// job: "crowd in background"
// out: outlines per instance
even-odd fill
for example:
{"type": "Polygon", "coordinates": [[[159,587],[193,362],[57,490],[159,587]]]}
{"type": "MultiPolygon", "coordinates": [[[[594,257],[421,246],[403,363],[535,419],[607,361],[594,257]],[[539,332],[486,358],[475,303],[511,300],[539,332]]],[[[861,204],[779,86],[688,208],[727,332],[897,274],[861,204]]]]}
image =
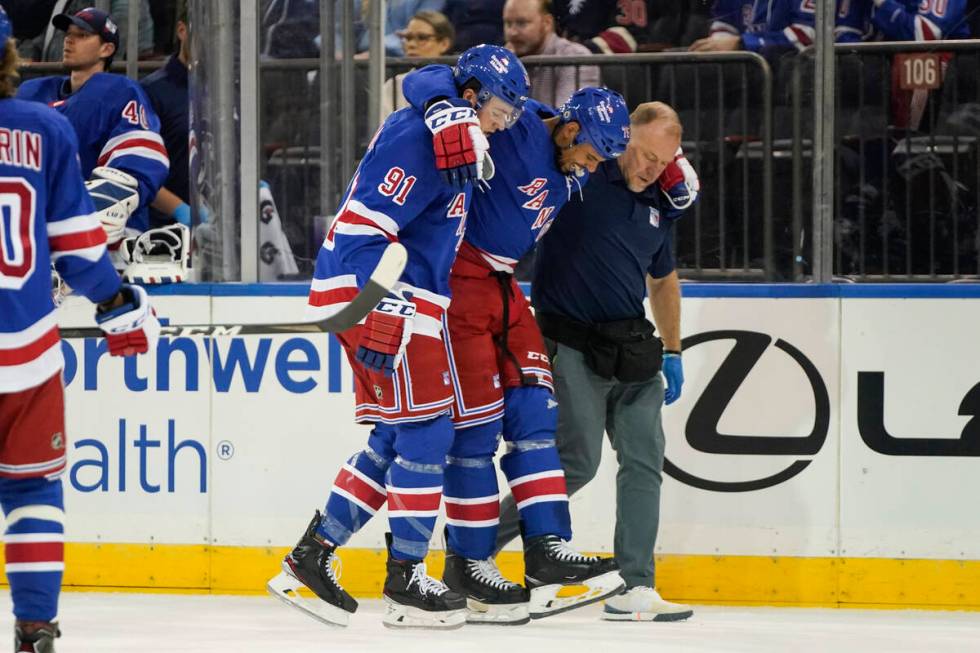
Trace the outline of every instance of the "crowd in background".
{"type": "MultiPolygon", "coordinates": [[[[457,53],[479,43],[502,44],[520,56],[547,55],[582,56],[665,52],[753,52],[763,56],[771,69],[774,150],[773,180],[780,188],[809,173],[788,165],[791,145],[803,143],[812,135],[813,69],[812,54],[816,0],[387,0],[385,54],[420,61],[457,53]]],[[[891,238],[890,233],[910,234],[915,223],[939,224],[936,216],[952,215],[951,226],[934,229],[916,242],[941,242],[947,229],[958,244],[948,248],[949,265],[931,250],[925,260],[953,268],[979,248],[973,231],[954,224],[980,204],[980,181],[967,174],[978,167],[972,141],[951,143],[946,153],[929,146],[914,152],[908,135],[975,138],[980,132],[980,53],[964,51],[958,55],[941,53],[940,85],[929,92],[901,88],[893,55],[837,56],[838,220],[838,251],[861,250],[852,259],[864,261],[866,242],[887,242],[882,248],[900,248],[905,261],[915,253],[905,237],[891,238]]],[[[613,65],[597,59],[595,65],[529,66],[533,98],[557,107],[580,86],[604,84],[624,93],[630,105],[661,98],[679,109],[685,125],[685,146],[700,167],[706,187],[720,188],[716,202],[708,192],[697,210],[721,222],[714,233],[680,234],[700,248],[694,266],[713,256],[719,269],[741,256],[745,268],[755,264],[758,248],[758,221],[759,203],[741,179],[759,179],[752,147],[761,141],[762,83],[759,66],[740,64],[613,65]]],[[[261,122],[264,173],[283,202],[284,223],[294,244],[311,241],[310,217],[331,211],[315,207],[319,179],[313,165],[291,163],[294,150],[304,162],[320,143],[319,80],[315,72],[275,67],[285,59],[317,59],[321,55],[320,12],[325,0],[263,0],[260,6],[260,52],[264,62],[261,122]]],[[[835,39],[838,43],[969,39],[980,33],[980,0],[835,0],[835,39]]],[[[0,0],[12,21],[21,56],[27,61],[61,61],[62,35],[50,26],[52,14],[76,11],[96,0],[0,0]]],[[[141,59],[163,59],[177,50],[176,15],[188,0],[141,0],[138,53],[141,59]]],[[[415,61],[390,64],[383,94],[383,116],[405,106],[400,83],[415,61]]],[[[353,0],[354,57],[366,59],[370,43],[367,25],[371,0],[353,0]]],[[[129,0],[102,0],[120,27],[120,62],[126,51],[129,0]]],[[[363,110],[352,117],[361,152],[374,130],[363,110]]],[[[794,199],[808,202],[803,192],[775,196],[773,215],[788,216],[794,199]]],[[[335,55],[341,55],[343,0],[333,0],[335,55]]],[[[776,222],[776,247],[786,249],[800,238],[776,222]]],[[[359,108],[367,99],[366,69],[357,69],[355,90],[359,108]]],[[[809,155],[804,147],[799,157],[806,167],[809,155]]]]}
{"type": "MultiPolygon", "coordinates": [[[[388,56],[428,56],[457,53],[479,43],[503,44],[521,56],[539,54],[620,54],[681,49],[696,51],[749,50],[771,55],[790,48],[803,49],[813,43],[815,0],[454,0],[389,0],[386,4],[385,50],[388,56]],[[437,52],[414,48],[405,41],[419,32],[411,30],[413,19],[443,26],[438,38],[449,43],[437,52]]],[[[980,0],[836,0],[836,41],[968,39],[980,29],[980,0]],[[896,16],[895,11],[908,13],[908,19],[896,16]]],[[[319,30],[320,0],[263,0],[261,7],[262,54],[271,58],[318,57],[322,40],[319,30]]],[[[22,58],[28,61],[61,61],[61,40],[50,24],[52,14],[71,13],[91,4],[93,0],[0,0],[14,27],[22,58]]],[[[167,56],[176,50],[175,19],[179,0],[140,0],[139,56],[143,59],[167,56]]],[[[354,0],[353,9],[355,52],[364,57],[370,47],[366,20],[370,0],[354,0]]],[[[129,0],[109,0],[107,9],[120,26],[120,52],[126,52],[129,0]]],[[[341,49],[343,0],[335,0],[336,48],[341,49]]]]}
{"type": "MultiPolygon", "coordinates": [[[[786,48],[803,49],[812,44],[814,35],[815,0],[534,0],[528,3],[536,13],[549,16],[557,36],[582,45],[591,53],[618,54],[661,51],[674,48],[697,51],[746,50],[774,54],[786,48]]],[[[835,39],[839,42],[887,40],[930,40],[971,37],[980,27],[980,2],[973,0],[836,0],[835,39]]],[[[536,48],[521,51],[519,30],[505,18],[509,3],[504,0],[390,0],[386,5],[385,52],[390,56],[406,56],[404,41],[400,38],[417,12],[441,12],[454,29],[455,38],[448,52],[457,53],[480,42],[506,45],[519,54],[545,54],[549,47],[539,40],[536,48]]],[[[263,18],[263,52],[270,57],[311,57],[319,54],[319,2],[312,0],[266,0],[263,18]]],[[[369,49],[366,19],[369,0],[354,1],[355,52],[364,53],[369,49]]],[[[335,16],[340,17],[342,0],[335,0],[335,16]]],[[[338,26],[336,44],[340,47],[340,30],[338,26]]]]}

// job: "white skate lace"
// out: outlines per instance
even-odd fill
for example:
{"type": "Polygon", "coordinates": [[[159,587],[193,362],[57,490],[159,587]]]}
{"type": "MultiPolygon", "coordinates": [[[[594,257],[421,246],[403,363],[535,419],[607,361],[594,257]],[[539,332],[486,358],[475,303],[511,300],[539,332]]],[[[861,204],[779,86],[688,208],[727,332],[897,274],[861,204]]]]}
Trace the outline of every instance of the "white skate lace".
{"type": "Polygon", "coordinates": [[[426,563],[419,563],[414,567],[413,572],[408,584],[408,588],[414,583],[418,585],[420,591],[423,595],[432,594],[438,596],[448,591],[448,587],[441,582],[427,575],[426,563]]]}
{"type": "Polygon", "coordinates": [[[578,563],[593,563],[599,560],[598,556],[586,556],[578,552],[570,546],[568,542],[564,540],[557,540],[549,543],[549,547],[557,559],[562,561],[578,563]]]}
{"type": "Polygon", "coordinates": [[[468,560],[468,570],[477,580],[496,589],[506,589],[516,586],[516,584],[503,577],[493,559],[485,560],[468,560]]]}
{"type": "Polygon", "coordinates": [[[330,580],[336,585],[340,586],[339,579],[342,573],[342,561],[335,553],[331,552],[328,557],[324,565],[324,568],[330,580]]]}

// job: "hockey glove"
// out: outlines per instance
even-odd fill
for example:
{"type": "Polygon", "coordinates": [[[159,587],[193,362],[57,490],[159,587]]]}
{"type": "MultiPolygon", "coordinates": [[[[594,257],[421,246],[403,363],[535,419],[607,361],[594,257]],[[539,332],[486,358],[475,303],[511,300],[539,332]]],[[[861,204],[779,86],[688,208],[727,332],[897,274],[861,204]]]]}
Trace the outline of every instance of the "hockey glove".
{"type": "Polygon", "coordinates": [[[662,370],[667,383],[665,394],[665,405],[670,405],[680,398],[684,381],[682,358],[680,352],[665,352],[663,355],[662,366],[662,370]]]}
{"type": "Polygon", "coordinates": [[[489,148],[488,142],[480,127],[476,110],[465,100],[458,98],[436,101],[425,113],[425,121],[433,136],[433,145],[437,168],[447,183],[458,191],[463,191],[467,182],[482,179],[484,170],[484,158],[489,148]]]}
{"type": "Polygon", "coordinates": [[[139,207],[138,181],[131,175],[113,168],[101,166],[93,169],[91,179],[85,182],[86,187],[96,208],[96,217],[100,220],[110,245],[119,241],[124,237],[126,224],[130,216],[139,207]]]}
{"type": "Polygon", "coordinates": [[[698,175],[684,155],[682,150],[678,148],[673,161],[667,165],[659,179],[660,186],[666,198],[673,208],[679,210],[685,210],[695,203],[700,190],[700,184],[698,175]]]}
{"type": "Polygon", "coordinates": [[[97,310],[96,321],[105,333],[110,355],[117,356],[126,356],[148,352],[155,348],[160,332],[160,325],[152,308],[149,303],[146,291],[139,286],[122,284],[119,291],[123,299],[122,305],[112,308],[106,304],[100,305],[97,310]]]}
{"type": "Polygon", "coordinates": [[[367,316],[362,337],[355,358],[368,369],[380,372],[386,376],[391,376],[399,365],[411,336],[416,308],[414,304],[397,295],[391,294],[383,299],[367,316]]]}

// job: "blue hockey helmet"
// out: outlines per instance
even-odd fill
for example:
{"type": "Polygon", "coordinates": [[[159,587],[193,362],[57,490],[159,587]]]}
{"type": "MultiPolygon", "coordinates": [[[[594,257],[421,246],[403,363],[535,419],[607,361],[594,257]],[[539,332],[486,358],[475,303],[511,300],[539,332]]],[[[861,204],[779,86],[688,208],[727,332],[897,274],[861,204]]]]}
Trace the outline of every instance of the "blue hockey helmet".
{"type": "Polygon", "coordinates": [[[515,54],[500,46],[482,44],[467,49],[459,58],[453,71],[456,84],[461,88],[473,78],[480,83],[478,98],[481,105],[494,96],[512,106],[514,110],[508,124],[508,128],[519,118],[528,96],[530,83],[528,75],[523,65],[515,54]]]}
{"type": "Polygon", "coordinates": [[[6,42],[12,35],[12,26],[6,13],[2,6],[0,6],[0,49],[4,46],[6,42]]]}
{"type": "Polygon", "coordinates": [[[562,123],[577,122],[580,128],[579,133],[574,141],[576,145],[583,143],[591,144],[600,155],[608,159],[618,157],[624,152],[630,137],[630,116],[625,100],[619,93],[605,87],[585,87],[575,92],[558,110],[562,123]]]}

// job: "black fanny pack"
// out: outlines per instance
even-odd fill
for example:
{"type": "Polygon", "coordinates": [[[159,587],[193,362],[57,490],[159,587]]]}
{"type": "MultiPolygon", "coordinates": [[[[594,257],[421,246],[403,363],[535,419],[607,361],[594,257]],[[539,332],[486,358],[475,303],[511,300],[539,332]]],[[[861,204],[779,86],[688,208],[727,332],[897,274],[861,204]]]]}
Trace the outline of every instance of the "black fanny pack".
{"type": "Polygon", "coordinates": [[[616,321],[590,325],[562,316],[537,312],[537,320],[544,336],[584,353],[586,363],[593,372],[606,379],[615,378],[623,382],[642,382],[653,378],[661,369],[663,351],[662,342],[655,334],[655,327],[644,318],[616,321]]]}

